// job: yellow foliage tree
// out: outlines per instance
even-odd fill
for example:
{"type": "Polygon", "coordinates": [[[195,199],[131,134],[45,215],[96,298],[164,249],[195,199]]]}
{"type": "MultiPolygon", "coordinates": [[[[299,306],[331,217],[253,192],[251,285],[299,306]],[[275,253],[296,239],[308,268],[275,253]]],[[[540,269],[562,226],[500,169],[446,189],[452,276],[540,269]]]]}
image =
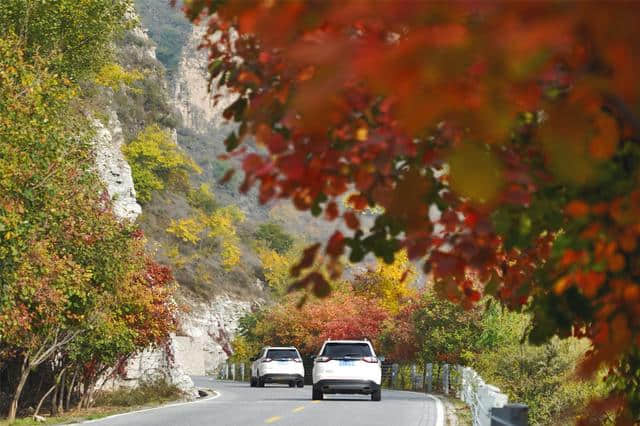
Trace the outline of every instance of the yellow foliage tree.
{"type": "Polygon", "coordinates": [[[274,250],[260,244],[256,250],[261,262],[265,278],[267,283],[271,289],[276,295],[281,296],[285,295],[292,280],[290,273],[291,268],[299,259],[299,250],[293,248],[286,252],[281,254],[274,250]]]}
{"type": "Polygon", "coordinates": [[[186,242],[196,244],[201,240],[200,235],[206,226],[202,221],[197,218],[191,217],[193,218],[185,218],[177,220],[171,220],[169,227],[165,230],[169,233],[186,242]]]}
{"type": "Polygon", "coordinates": [[[407,299],[413,291],[410,285],[414,280],[416,276],[416,272],[415,268],[408,258],[406,251],[402,250],[396,254],[394,262],[389,264],[379,261],[374,271],[368,271],[355,277],[353,281],[353,286],[356,292],[363,293],[378,298],[382,306],[390,312],[397,313],[402,306],[403,301],[407,299]]]}
{"type": "Polygon", "coordinates": [[[218,240],[221,248],[220,255],[222,266],[226,269],[231,269],[238,264],[241,258],[240,242],[236,230],[236,224],[244,221],[245,217],[244,213],[235,206],[231,205],[214,210],[210,215],[206,215],[201,210],[197,216],[176,220],[172,220],[166,231],[185,242],[196,245],[202,242],[202,235],[206,230],[206,238],[218,240]]]}
{"type": "MultiPolygon", "coordinates": [[[[111,63],[103,66],[99,71],[95,78],[95,83],[101,86],[108,87],[115,91],[120,89],[123,85],[129,87],[134,83],[144,78],[144,75],[138,70],[127,71],[120,65],[116,63],[111,63]]],[[[134,89],[135,91],[139,91],[139,89],[134,89]]]]}
{"type": "Polygon", "coordinates": [[[224,240],[222,243],[222,250],[220,255],[222,261],[222,265],[225,269],[229,270],[239,263],[241,256],[241,251],[236,237],[236,239],[230,240],[224,240]]]}
{"type": "Polygon", "coordinates": [[[121,149],[131,165],[134,183],[137,194],[138,201],[145,203],[151,200],[151,196],[154,191],[161,190],[169,184],[179,188],[188,188],[189,172],[201,173],[201,169],[187,154],[182,151],[172,139],[168,131],[156,125],[146,127],[131,143],[121,149]]]}

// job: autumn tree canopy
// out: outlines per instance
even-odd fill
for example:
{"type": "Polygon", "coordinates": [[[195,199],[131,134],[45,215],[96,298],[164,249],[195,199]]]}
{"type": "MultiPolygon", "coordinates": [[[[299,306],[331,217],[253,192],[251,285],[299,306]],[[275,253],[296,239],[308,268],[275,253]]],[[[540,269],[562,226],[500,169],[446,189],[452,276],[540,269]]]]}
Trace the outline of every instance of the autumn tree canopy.
{"type": "MultiPolygon", "coordinates": [[[[64,0],[53,2],[10,0],[0,2],[0,26],[4,31],[0,38],[0,364],[4,371],[16,371],[3,377],[1,393],[10,397],[1,404],[8,407],[7,418],[11,423],[27,402],[63,394],[66,382],[67,409],[73,395],[79,406],[90,406],[97,381],[108,371],[149,346],[165,346],[176,327],[177,308],[173,300],[174,280],[170,270],[154,261],[146,248],[146,241],[137,225],[115,217],[107,190],[96,173],[93,140],[96,131],[89,117],[96,112],[91,93],[106,82],[104,70],[113,60],[111,44],[131,23],[126,13],[131,7],[129,0],[64,0]]],[[[53,413],[63,407],[61,395],[58,403],[51,403],[53,413]]]]}
{"type": "Polygon", "coordinates": [[[608,402],[625,409],[620,422],[640,417],[638,382],[623,378],[640,366],[637,346],[640,338],[640,267],[637,243],[640,227],[638,82],[634,71],[640,64],[640,44],[636,27],[640,6],[637,2],[569,2],[265,1],[261,2],[194,0],[185,2],[185,13],[194,21],[209,20],[203,46],[210,51],[210,76],[213,85],[225,85],[241,95],[224,114],[242,125],[225,140],[230,155],[241,158],[245,177],[242,190],[257,185],[261,202],[287,197],[300,209],[346,223],[350,233],[335,232],[323,249],[320,244],[310,247],[294,273],[301,276],[297,286],[323,293],[328,283],[310,267],[323,250],[337,274],[339,257],[346,255],[355,263],[371,252],[389,262],[402,247],[434,277],[444,295],[467,306],[492,293],[510,308],[534,313],[530,340],[541,343],[554,335],[588,336],[594,346],[584,370],[591,373],[604,364],[613,370],[611,382],[616,388],[608,402]],[[361,229],[356,212],[375,205],[383,208],[372,229],[361,229]],[[244,150],[246,135],[254,135],[268,153],[244,150]],[[345,210],[338,201],[343,194],[354,191],[345,210]]]}

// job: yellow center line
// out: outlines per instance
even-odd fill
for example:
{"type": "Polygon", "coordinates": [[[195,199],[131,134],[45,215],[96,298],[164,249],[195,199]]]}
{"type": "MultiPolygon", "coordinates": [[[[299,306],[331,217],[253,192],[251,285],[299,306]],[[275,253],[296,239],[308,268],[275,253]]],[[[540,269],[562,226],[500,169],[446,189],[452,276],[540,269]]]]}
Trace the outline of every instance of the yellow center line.
{"type": "Polygon", "coordinates": [[[292,412],[296,413],[301,411],[304,410],[305,407],[304,406],[300,406],[298,407],[293,409],[292,412]]]}
{"type": "Polygon", "coordinates": [[[268,424],[273,423],[281,419],[283,417],[279,416],[274,416],[265,420],[265,424],[266,423],[268,424]]]}
{"type": "Polygon", "coordinates": [[[319,400],[316,400],[312,401],[312,403],[320,403],[320,401],[319,400]]]}

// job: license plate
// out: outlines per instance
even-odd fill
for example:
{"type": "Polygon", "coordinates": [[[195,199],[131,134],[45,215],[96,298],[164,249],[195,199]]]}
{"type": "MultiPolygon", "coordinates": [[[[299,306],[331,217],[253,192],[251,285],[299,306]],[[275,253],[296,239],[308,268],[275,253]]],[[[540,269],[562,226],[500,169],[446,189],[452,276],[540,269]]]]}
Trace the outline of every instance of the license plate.
{"type": "Polygon", "coordinates": [[[345,360],[341,360],[339,363],[340,366],[352,366],[354,365],[354,361],[345,360]]]}

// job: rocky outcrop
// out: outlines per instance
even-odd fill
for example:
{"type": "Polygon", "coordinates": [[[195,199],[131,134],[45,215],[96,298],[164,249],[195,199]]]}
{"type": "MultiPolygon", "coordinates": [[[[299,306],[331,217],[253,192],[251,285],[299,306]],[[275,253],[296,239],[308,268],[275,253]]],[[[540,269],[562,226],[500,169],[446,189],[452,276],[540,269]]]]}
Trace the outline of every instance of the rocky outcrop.
{"type": "Polygon", "coordinates": [[[114,110],[108,112],[108,123],[104,124],[98,120],[94,120],[96,135],[94,140],[96,169],[103,182],[112,201],[112,208],[117,217],[128,220],[135,220],[141,212],[141,208],[136,199],[136,195],[130,166],[127,162],[121,150],[123,142],[122,128],[114,110]]]}
{"type": "MultiPolygon", "coordinates": [[[[122,220],[135,220],[142,211],[141,207],[137,200],[130,166],[122,152],[124,141],[122,126],[113,105],[113,92],[106,92],[106,97],[111,103],[103,114],[107,117],[106,123],[94,119],[96,134],[94,139],[95,161],[96,170],[104,183],[112,202],[112,207],[115,215],[122,220]]],[[[120,387],[134,387],[143,382],[163,379],[179,388],[187,398],[196,398],[198,393],[192,380],[179,363],[174,361],[181,357],[175,354],[202,351],[201,345],[191,345],[173,335],[168,348],[148,348],[129,359],[122,374],[108,373],[100,386],[107,389],[116,389],[120,387]]],[[[136,46],[129,46],[130,50],[155,61],[155,49],[144,31],[140,27],[132,29],[132,35],[144,41],[136,46]]],[[[173,135],[175,140],[175,129],[173,135]]]]}
{"type": "Polygon", "coordinates": [[[238,328],[238,320],[251,310],[254,305],[260,304],[263,300],[250,301],[234,299],[226,295],[221,295],[208,302],[191,302],[187,312],[181,318],[181,334],[201,343],[204,354],[204,369],[207,374],[213,373],[232,353],[231,342],[238,328]]]}
{"type": "Polygon", "coordinates": [[[128,360],[121,374],[110,373],[105,376],[104,382],[99,382],[98,387],[105,390],[115,390],[121,388],[134,388],[138,386],[142,383],[147,383],[162,379],[181,390],[185,398],[190,399],[194,399],[198,397],[198,392],[192,380],[182,366],[175,362],[175,355],[176,351],[187,348],[181,348],[178,343],[172,340],[170,347],[165,349],[157,348],[150,348],[145,350],[128,360]]]}
{"type": "Polygon", "coordinates": [[[225,129],[231,130],[234,126],[222,117],[223,110],[236,100],[238,95],[230,92],[224,88],[218,89],[215,95],[219,98],[219,102],[214,103],[213,94],[208,91],[209,85],[207,78],[207,52],[198,48],[205,31],[204,27],[195,27],[184,49],[175,84],[174,95],[175,105],[182,117],[184,127],[201,134],[205,134],[211,131],[219,132],[225,129]]]}

